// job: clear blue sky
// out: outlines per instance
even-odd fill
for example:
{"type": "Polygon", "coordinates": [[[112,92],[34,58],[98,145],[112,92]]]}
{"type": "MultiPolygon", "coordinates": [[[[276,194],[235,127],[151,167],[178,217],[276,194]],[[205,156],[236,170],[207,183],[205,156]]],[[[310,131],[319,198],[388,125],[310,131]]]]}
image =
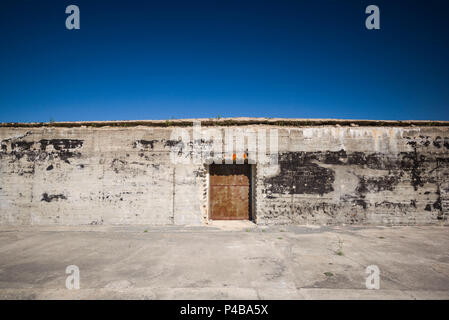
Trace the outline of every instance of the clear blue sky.
{"type": "Polygon", "coordinates": [[[124,1],[72,0],[68,1],[1,0],[0,8],[0,122],[35,122],[83,120],[116,120],[246,116],[259,117],[449,120],[449,0],[422,1],[378,0],[280,1],[215,0],[199,1],[124,1]],[[381,30],[366,30],[365,25],[365,7],[374,3],[380,7],[381,30]],[[65,7],[71,4],[79,5],[81,15],[81,30],[65,29],[65,7]]]}

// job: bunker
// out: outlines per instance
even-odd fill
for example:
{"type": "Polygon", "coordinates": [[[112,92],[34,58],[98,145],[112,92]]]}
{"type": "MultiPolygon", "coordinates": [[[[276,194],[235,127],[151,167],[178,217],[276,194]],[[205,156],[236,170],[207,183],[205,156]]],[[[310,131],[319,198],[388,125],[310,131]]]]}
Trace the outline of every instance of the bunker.
{"type": "Polygon", "coordinates": [[[75,225],[92,224],[203,225],[212,220],[250,220],[258,224],[312,224],[323,225],[348,224],[401,225],[448,224],[449,202],[449,122],[433,121],[307,120],[303,119],[227,118],[179,120],[31,123],[1,123],[0,128],[0,225],[75,225]]]}

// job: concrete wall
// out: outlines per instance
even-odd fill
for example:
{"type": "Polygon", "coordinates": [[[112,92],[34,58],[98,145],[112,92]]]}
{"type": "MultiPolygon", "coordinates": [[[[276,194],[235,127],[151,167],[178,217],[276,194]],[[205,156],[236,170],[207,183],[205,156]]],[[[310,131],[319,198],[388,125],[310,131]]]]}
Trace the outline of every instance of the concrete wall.
{"type": "MultiPolygon", "coordinates": [[[[0,224],[61,224],[65,225],[88,224],[190,224],[201,225],[208,221],[208,167],[202,163],[173,164],[170,157],[173,146],[178,143],[172,138],[173,127],[162,128],[141,126],[131,127],[75,127],[71,128],[47,127],[0,127],[0,224]]],[[[278,164],[274,171],[266,165],[259,163],[255,164],[254,203],[257,223],[264,224],[330,224],[345,223],[368,224],[448,224],[449,206],[449,127],[321,126],[294,127],[267,125],[250,125],[239,129],[278,130],[278,164]]],[[[199,145],[210,145],[211,140],[197,140],[199,145]]],[[[192,127],[182,128],[192,134],[192,127]]],[[[227,127],[214,127],[224,132],[227,127]]]]}

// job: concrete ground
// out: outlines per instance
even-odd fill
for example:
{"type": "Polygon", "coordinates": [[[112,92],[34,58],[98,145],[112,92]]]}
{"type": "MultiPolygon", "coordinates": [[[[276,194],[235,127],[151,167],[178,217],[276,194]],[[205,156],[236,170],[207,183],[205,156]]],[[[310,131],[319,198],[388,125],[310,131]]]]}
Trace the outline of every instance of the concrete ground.
{"type": "Polygon", "coordinates": [[[71,227],[0,227],[0,299],[449,299],[449,227],[358,227],[354,226],[334,227],[283,226],[267,227],[256,226],[249,222],[216,222],[206,227],[85,226],[71,227]],[[377,265],[380,270],[380,290],[368,290],[365,285],[366,275],[365,270],[368,265],[377,265]],[[77,265],[80,271],[80,290],[66,289],[66,268],[70,265],[77,265]]]}

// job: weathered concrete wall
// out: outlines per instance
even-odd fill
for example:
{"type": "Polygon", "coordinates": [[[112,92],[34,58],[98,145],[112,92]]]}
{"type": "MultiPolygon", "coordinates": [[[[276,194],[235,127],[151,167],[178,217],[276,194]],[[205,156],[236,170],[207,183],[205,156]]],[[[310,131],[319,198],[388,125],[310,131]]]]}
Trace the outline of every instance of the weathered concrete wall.
{"type": "Polygon", "coordinates": [[[416,128],[360,127],[352,128],[328,127],[324,128],[288,129],[281,130],[280,139],[279,173],[271,177],[258,175],[258,219],[263,222],[328,224],[337,223],[406,224],[423,224],[447,222],[449,203],[449,141],[447,128],[416,128]]]}
{"type": "MultiPolygon", "coordinates": [[[[200,163],[174,164],[170,159],[172,147],[178,143],[171,136],[173,127],[161,128],[139,126],[135,127],[83,127],[63,128],[41,127],[0,127],[0,224],[202,224],[208,221],[208,182],[207,165],[200,163]]],[[[257,222],[263,224],[283,223],[316,224],[354,223],[361,224],[448,224],[449,206],[449,127],[352,127],[324,126],[294,127],[266,125],[251,125],[240,129],[268,130],[277,129],[279,150],[278,165],[274,171],[259,162],[255,166],[255,211],[257,222]]],[[[198,145],[210,145],[211,140],[198,140],[198,145]]],[[[192,127],[183,129],[192,134],[192,127]]],[[[226,127],[214,127],[224,132],[226,127]]]]}

